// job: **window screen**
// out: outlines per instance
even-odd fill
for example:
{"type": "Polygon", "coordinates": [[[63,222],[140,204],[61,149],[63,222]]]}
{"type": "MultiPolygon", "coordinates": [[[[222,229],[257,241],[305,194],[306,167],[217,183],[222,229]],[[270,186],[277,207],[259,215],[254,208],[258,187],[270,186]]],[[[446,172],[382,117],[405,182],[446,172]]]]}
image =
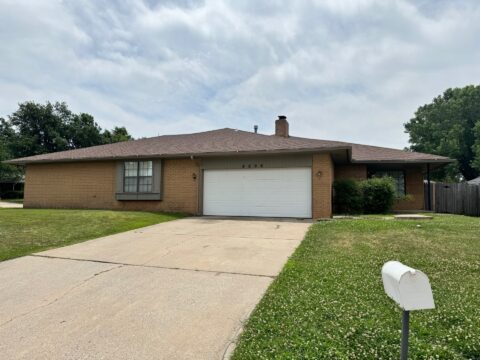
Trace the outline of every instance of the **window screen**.
{"type": "Polygon", "coordinates": [[[132,193],[143,192],[152,192],[153,184],[153,165],[152,161],[128,161],[124,163],[124,192],[132,193]]]}
{"type": "Polygon", "coordinates": [[[153,174],[152,161],[143,161],[138,163],[139,165],[139,174],[138,178],[139,184],[139,192],[152,192],[153,176],[153,174]]]}

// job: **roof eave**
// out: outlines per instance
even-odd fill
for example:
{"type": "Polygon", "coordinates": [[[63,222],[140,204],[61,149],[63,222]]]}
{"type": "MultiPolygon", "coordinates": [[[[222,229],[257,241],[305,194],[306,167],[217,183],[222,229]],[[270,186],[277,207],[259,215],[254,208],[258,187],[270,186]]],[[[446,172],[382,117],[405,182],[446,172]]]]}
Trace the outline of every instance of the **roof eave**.
{"type": "Polygon", "coordinates": [[[15,165],[22,165],[46,163],[65,163],[76,162],[99,161],[113,161],[135,159],[145,159],[156,158],[173,159],[178,158],[201,157],[227,156],[250,155],[260,155],[264,154],[269,155],[283,154],[314,153],[327,152],[339,150],[351,150],[351,147],[340,146],[338,147],[328,147],[312,148],[290,149],[268,150],[243,151],[221,152],[191,153],[173,154],[134,155],[130,156],[91,157],[79,158],[49,159],[34,160],[22,159],[16,159],[4,161],[4,163],[15,165]]]}
{"type": "Polygon", "coordinates": [[[351,159],[352,163],[356,163],[361,164],[361,163],[368,164],[379,164],[383,163],[394,164],[434,164],[432,163],[441,164],[447,164],[455,162],[457,160],[451,159],[429,159],[401,160],[397,159],[389,160],[359,160],[351,159]]]}

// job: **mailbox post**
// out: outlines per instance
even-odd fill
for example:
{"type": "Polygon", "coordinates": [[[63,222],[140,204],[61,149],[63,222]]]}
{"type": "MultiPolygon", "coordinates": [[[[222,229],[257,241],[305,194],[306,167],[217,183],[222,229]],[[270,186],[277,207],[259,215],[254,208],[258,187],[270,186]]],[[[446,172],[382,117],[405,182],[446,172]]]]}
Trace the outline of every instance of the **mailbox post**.
{"type": "Polygon", "coordinates": [[[402,328],[401,349],[401,355],[400,359],[403,360],[407,360],[408,358],[408,352],[409,330],[409,311],[405,310],[403,310],[402,315],[402,328]]]}
{"type": "Polygon", "coordinates": [[[402,320],[401,360],[407,360],[408,354],[409,318],[410,311],[415,310],[434,309],[434,305],[433,296],[428,278],[424,273],[420,271],[407,266],[397,261],[388,261],[382,268],[382,278],[385,291],[388,296],[393,300],[403,309],[402,320]]]}

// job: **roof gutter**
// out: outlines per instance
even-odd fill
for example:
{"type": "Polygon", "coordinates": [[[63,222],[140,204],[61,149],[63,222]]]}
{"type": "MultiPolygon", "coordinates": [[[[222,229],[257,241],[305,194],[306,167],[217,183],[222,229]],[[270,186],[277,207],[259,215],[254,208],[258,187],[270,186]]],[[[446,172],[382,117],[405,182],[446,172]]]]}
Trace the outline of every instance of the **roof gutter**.
{"type": "Polygon", "coordinates": [[[397,164],[425,164],[429,163],[446,164],[455,162],[457,160],[451,159],[423,159],[401,160],[359,160],[350,159],[352,163],[365,164],[380,164],[384,163],[397,164]]]}

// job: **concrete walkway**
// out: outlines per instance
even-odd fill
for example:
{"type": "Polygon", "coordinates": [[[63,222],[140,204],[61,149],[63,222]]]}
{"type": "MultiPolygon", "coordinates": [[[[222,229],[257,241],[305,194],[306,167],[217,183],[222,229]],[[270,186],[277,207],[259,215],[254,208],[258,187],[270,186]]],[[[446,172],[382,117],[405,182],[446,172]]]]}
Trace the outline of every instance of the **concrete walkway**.
{"type": "Polygon", "coordinates": [[[244,322],[287,259],[298,245],[310,224],[305,222],[268,220],[227,220],[207,218],[189,218],[152,226],[0,263],[0,354],[7,359],[220,359],[227,357],[244,322]]]}
{"type": "Polygon", "coordinates": [[[23,208],[23,204],[14,203],[5,201],[0,201],[0,208],[23,208]]]}

